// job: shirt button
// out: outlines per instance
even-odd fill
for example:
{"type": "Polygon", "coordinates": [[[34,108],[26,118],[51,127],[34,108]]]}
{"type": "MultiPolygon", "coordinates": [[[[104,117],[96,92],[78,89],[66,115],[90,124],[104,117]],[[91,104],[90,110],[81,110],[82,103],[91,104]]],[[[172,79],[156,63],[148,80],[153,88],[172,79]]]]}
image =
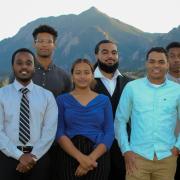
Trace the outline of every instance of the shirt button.
{"type": "Polygon", "coordinates": [[[43,86],[45,86],[44,82],[42,85],[43,86]]]}
{"type": "Polygon", "coordinates": [[[44,76],[46,73],[43,73],[44,76]]]}

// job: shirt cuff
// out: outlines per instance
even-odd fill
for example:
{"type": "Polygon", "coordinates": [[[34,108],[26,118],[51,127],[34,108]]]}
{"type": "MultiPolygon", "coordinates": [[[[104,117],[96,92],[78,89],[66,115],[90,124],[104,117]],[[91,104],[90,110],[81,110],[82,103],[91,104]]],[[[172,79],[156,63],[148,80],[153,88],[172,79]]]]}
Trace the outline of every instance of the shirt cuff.
{"type": "Polygon", "coordinates": [[[123,148],[122,146],[121,150],[123,154],[128,151],[132,151],[130,147],[131,146],[128,146],[123,148]]]}
{"type": "Polygon", "coordinates": [[[24,153],[18,149],[14,152],[14,153],[12,157],[17,160],[21,159],[20,158],[24,153]]]}
{"type": "Polygon", "coordinates": [[[174,146],[180,151],[180,146],[177,142],[174,146]]]}

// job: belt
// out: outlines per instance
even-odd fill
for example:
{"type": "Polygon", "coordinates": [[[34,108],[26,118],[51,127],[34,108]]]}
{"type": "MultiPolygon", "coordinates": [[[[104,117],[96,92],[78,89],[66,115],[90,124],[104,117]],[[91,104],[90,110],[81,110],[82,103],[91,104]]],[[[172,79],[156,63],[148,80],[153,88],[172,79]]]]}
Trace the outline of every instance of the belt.
{"type": "Polygon", "coordinates": [[[18,146],[16,147],[24,153],[30,153],[32,151],[33,147],[34,146],[18,146]]]}

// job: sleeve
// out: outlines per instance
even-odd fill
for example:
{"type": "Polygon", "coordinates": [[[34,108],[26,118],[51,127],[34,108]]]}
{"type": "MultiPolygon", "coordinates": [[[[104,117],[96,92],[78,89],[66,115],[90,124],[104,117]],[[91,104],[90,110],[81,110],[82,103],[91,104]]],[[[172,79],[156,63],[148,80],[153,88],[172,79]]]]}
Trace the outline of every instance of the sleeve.
{"type": "Polygon", "coordinates": [[[128,139],[127,126],[127,124],[130,118],[132,109],[132,100],[131,96],[132,96],[131,88],[128,84],[130,83],[128,83],[125,87],[122,93],[119,104],[118,105],[115,116],[114,129],[115,127],[115,138],[116,138],[121,149],[122,153],[124,153],[131,150],[128,139]]]}
{"type": "Polygon", "coordinates": [[[65,127],[64,122],[64,111],[63,98],[60,96],[58,96],[56,100],[58,107],[58,123],[56,135],[56,140],[57,140],[62,136],[64,135],[64,125],[65,127]]]}
{"type": "MultiPolygon", "coordinates": [[[[3,106],[3,102],[1,100],[0,103],[0,152],[1,150],[3,154],[4,153],[7,157],[11,157],[17,160],[19,160],[20,156],[24,153],[22,152],[18,149],[17,148],[15,144],[13,144],[13,143],[6,134],[5,131],[4,123],[5,119],[5,111],[3,106]]],[[[0,97],[2,97],[1,94],[0,97]]]]}
{"type": "Polygon", "coordinates": [[[106,145],[107,149],[111,149],[110,148],[114,139],[114,131],[113,118],[112,107],[109,99],[107,96],[107,102],[104,109],[104,124],[103,128],[104,134],[102,138],[100,143],[102,143],[106,145]]]}
{"type": "MultiPolygon", "coordinates": [[[[177,102],[177,120],[180,121],[180,94],[177,102]]],[[[179,133],[176,144],[175,145],[180,151],[180,133],[179,133]]]]}
{"type": "Polygon", "coordinates": [[[57,106],[55,99],[52,93],[49,94],[48,99],[47,106],[44,113],[44,117],[42,130],[40,139],[35,144],[31,153],[35,155],[36,155],[37,159],[41,158],[49,149],[53,142],[54,141],[57,128],[58,109],[57,106]]]}

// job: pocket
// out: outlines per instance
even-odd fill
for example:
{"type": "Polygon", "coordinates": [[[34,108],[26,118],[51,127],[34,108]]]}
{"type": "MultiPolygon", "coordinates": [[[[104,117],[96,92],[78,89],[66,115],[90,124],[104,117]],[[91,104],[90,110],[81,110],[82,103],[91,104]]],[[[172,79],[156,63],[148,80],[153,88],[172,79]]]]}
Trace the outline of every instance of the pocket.
{"type": "Polygon", "coordinates": [[[136,112],[140,112],[141,113],[145,112],[149,112],[153,110],[153,102],[148,102],[150,101],[145,102],[142,100],[140,101],[139,99],[138,101],[134,101],[133,107],[136,112]]]}
{"type": "Polygon", "coordinates": [[[174,113],[172,114],[176,113],[176,101],[174,99],[168,98],[162,98],[159,100],[159,104],[163,111],[167,113],[167,112],[172,113],[174,113]]]}

